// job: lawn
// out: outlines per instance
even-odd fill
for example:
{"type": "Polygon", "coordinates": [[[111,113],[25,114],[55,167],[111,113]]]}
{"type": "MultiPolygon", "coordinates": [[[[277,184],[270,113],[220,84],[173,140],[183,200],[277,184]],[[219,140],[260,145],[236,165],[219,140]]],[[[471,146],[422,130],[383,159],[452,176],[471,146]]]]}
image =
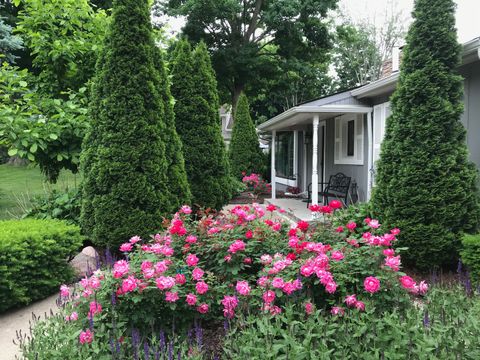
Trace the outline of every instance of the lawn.
{"type": "Polygon", "coordinates": [[[28,166],[14,166],[5,164],[0,166],[0,220],[19,217],[23,214],[25,209],[28,208],[31,201],[34,197],[44,194],[52,189],[63,189],[76,187],[80,181],[80,175],[75,175],[68,171],[62,171],[57,184],[53,185],[45,182],[45,178],[38,167],[28,166]]]}

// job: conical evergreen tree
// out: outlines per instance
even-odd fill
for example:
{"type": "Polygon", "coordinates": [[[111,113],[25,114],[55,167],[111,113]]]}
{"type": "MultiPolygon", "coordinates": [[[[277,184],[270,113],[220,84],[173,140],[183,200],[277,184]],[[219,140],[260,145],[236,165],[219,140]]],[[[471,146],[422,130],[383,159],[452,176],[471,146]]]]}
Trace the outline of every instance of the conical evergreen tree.
{"type": "Polygon", "coordinates": [[[249,104],[246,95],[242,93],[239,98],[236,109],[231,141],[229,149],[229,156],[232,173],[235,177],[241,178],[242,172],[251,173],[263,174],[265,170],[264,157],[259,146],[259,141],[255,126],[250,115],[249,104]]]}
{"type": "Polygon", "coordinates": [[[216,80],[205,44],[200,44],[192,54],[190,46],[186,40],[180,40],[174,52],[172,76],[172,94],[175,99],[176,129],[182,140],[184,149],[185,165],[193,199],[193,204],[200,207],[220,209],[227,203],[231,195],[231,185],[229,173],[229,166],[225,147],[221,133],[221,127],[219,115],[219,104],[216,80]]]}
{"type": "Polygon", "coordinates": [[[401,227],[399,246],[408,246],[409,250],[402,258],[406,263],[422,269],[445,265],[455,261],[458,248],[460,231],[473,229],[478,223],[478,199],[476,189],[477,175],[474,167],[468,160],[468,152],[465,141],[465,130],[460,120],[463,109],[462,100],[462,78],[455,73],[460,60],[460,51],[455,28],[455,5],[453,0],[415,0],[414,21],[408,32],[398,87],[392,99],[392,115],[387,121],[386,135],[382,144],[381,157],[378,166],[377,186],[373,198],[374,207],[379,213],[385,225],[401,227]]]}
{"type": "Polygon", "coordinates": [[[84,152],[82,156],[82,168],[84,172],[82,215],[81,219],[83,230],[98,246],[116,247],[133,235],[147,236],[160,228],[163,216],[168,214],[171,209],[167,175],[168,166],[163,139],[166,131],[164,105],[156,86],[160,83],[159,74],[156,69],[152,49],[154,45],[150,20],[150,12],[147,0],[117,0],[114,5],[111,26],[104,51],[99,61],[90,112],[91,122],[91,130],[84,143],[84,152]]]}
{"type": "Polygon", "coordinates": [[[171,95],[169,82],[166,69],[161,51],[156,47],[154,48],[155,56],[155,64],[159,74],[160,83],[156,86],[162,98],[164,106],[164,121],[166,125],[164,136],[164,140],[166,145],[166,155],[168,166],[167,174],[168,178],[168,187],[170,195],[169,203],[172,207],[171,214],[178,210],[180,206],[191,203],[191,193],[186,173],[182,142],[176,130],[174,108],[174,101],[171,95]]]}

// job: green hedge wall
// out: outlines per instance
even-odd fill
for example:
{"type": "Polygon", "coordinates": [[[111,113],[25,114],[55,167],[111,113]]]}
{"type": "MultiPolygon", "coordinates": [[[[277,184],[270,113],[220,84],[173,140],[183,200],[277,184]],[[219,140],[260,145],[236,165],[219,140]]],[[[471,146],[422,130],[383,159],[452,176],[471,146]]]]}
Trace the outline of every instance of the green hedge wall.
{"type": "Polygon", "coordinates": [[[16,220],[0,221],[0,312],[12,307],[24,305],[36,300],[44,298],[57,290],[59,285],[72,280],[74,274],[72,268],[67,264],[68,257],[76,251],[82,244],[82,238],[78,227],[58,220],[48,220],[26,219],[24,220],[16,220]]]}
{"type": "Polygon", "coordinates": [[[480,234],[476,235],[464,235],[462,242],[461,259],[463,263],[467,266],[470,272],[473,282],[480,285],[480,234]]]}

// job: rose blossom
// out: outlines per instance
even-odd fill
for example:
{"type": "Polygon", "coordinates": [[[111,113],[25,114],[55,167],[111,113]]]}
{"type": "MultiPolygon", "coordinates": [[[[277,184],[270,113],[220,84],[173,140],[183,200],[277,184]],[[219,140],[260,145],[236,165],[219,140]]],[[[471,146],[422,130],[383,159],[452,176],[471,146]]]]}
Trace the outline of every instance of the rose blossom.
{"type": "Polygon", "coordinates": [[[235,240],[229,247],[228,252],[232,253],[233,254],[239,251],[243,251],[245,250],[245,246],[246,244],[241,240],[235,240]]]}
{"type": "Polygon", "coordinates": [[[389,248],[390,249],[385,249],[383,250],[383,254],[388,257],[390,256],[394,256],[395,255],[395,251],[393,249],[389,248]]]}
{"type": "Polygon", "coordinates": [[[113,274],[114,278],[119,278],[129,272],[129,265],[127,261],[123,260],[118,260],[120,261],[115,262],[113,269],[113,274]]]}
{"type": "Polygon", "coordinates": [[[168,290],[165,294],[165,300],[168,302],[175,302],[179,299],[178,292],[168,292],[168,290]]]}
{"type": "Polygon", "coordinates": [[[102,312],[102,306],[98,303],[95,301],[91,301],[89,305],[89,311],[88,315],[89,317],[93,317],[96,314],[98,314],[102,312]]]}
{"type": "Polygon", "coordinates": [[[365,309],[365,303],[361,301],[357,301],[355,305],[356,309],[360,311],[364,311],[365,309]]]}
{"type": "Polygon", "coordinates": [[[371,277],[367,277],[364,281],[364,287],[366,291],[372,294],[376,292],[380,289],[380,282],[376,277],[370,276],[371,277]]]}
{"type": "Polygon", "coordinates": [[[306,303],[305,304],[305,311],[307,315],[311,315],[313,313],[314,309],[313,304],[309,302],[308,302],[306,303]]]}
{"type": "Polygon", "coordinates": [[[402,287],[408,290],[413,289],[415,286],[415,281],[409,276],[404,275],[406,276],[401,276],[399,279],[401,283],[402,287]]]}
{"type": "Polygon", "coordinates": [[[188,305],[192,306],[196,304],[197,300],[196,294],[190,293],[186,295],[186,301],[188,305]]]}
{"type": "Polygon", "coordinates": [[[202,314],[206,314],[209,310],[209,305],[204,303],[202,304],[201,305],[197,307],[197,311],[202,314]]]}
{"type": "Polygon", "coordinates": [[[132,236],[134,237],[130,238],[129,242],[132,244],[134,244],[141,241],[141,238],[138,236],[132,236]]]}
{"type": "Polygon", "coordinates": [[[272,261],[272,257],[270,256],[271,255],[266,254],[262,255],[260,259],[262,264],[267,265],[271,263],[272,261]]]}
{"type": "Polygon", "coordinates": [[[335,306],[336,307],[332,307],[331,312],[332,315],[338,315],[340,316],[344,314],[344,312],[343,308],[335,306]]]}
{"type": "Polygon", "coordinates": [[[272,303],[275,299],[276,296],[274,291],[270,290],[268,290],[262,295],[263,301],[267,304],[268,304],[272,303]]]}
{"type": "Polygon", "coordinates": [[[390,232],[392,233],[390,234],[397,235],[400,233],[400,229],[396,228],[392,229],[390,232]]]}
{"type": "Polygon", "coordinates": [[[60,293],[62,297],[66,297],[65,298],[70,296],[70,291],[68,286],[64,284],[60,286],[60,293]]]}
{"type": "Polygon", "coordinates": [[[257,281],[257,284],[261,287],[266,287],[269,282],[269,281],[268,277],[264,276],[260,277],[257,281]]]}
{"type": "Polygon", "coordinates": [[[349,222],[346,226],[350,231],[354,231],[357,226],[358,225],[354,222],[349,222]]]}
{"type": "Polygon", "coordinates": [[[246,296],[250,294],[250,289],[249,285],[247,281],[237,281],[236,287],[236,291],[240,294],[246,296]]]}
{"type": "Polygon", "coordinates": [[[70,321],[74,321],[78,320],[78,313],[76,312],[72,312],[72,313],[69,318],[70,321]]]}
{"type": "Polygon", "coordinates": [[[418,287],[419,287],[419,294],[424,295],[428,292],[429,287],[427,283],[425,281],[421,281],[418,287]]]}
{"type": "Polygon", "coordinates": [[[173,287],[175,284],[175,280],[173,277],[169,277],[161,276],[160,277],[156,279],[156,284],[158,289],[163,290],[169,289],[173,287]]]}
{"type": "Polygon", "coordinates": [[[284,280],[281,278],[275,277],[277,278],[274,278],[272,282],[272,286],[275,288],[283,288],[284,284],[284,280]]]}
{"type": "Polygon", "coordinates": [[[224,261],[228,263],[229,262],[230,262],[232,258],[231,255],[227,255],[224,257],[224,261]]]}
{"type": "Polygon", "coordinates": [[[401,263],[400,256],[400,255],[398,256],[390,256],[385,259],[385,266],[389,267],[394,271],[398,271],[401,263]]]}
{"type": "Polygon", "coordinates": [[[331,259],[335,260],[336,261],[340,261],[344,259],[344,254],[340,251],[333,251],[331,254],[331,259]]]}
{"type": "Polygon", "coordinates": [[[133,248],[133,244],[129,242],[125,243],[121,244],[121,245],[119,249],[122,252],[130,252],[133,248]]]}
{"type": "Polygon", "coordinates": [[[175,283],[179,285],[183,285],[186,281],[186,278],[184,274],[176,274],[175,279],[175,283]]]}
{"type": "Polygon", "coordinates": [[[187,243],[191,243],[192,244],[197,242],[197,237],[193,235],[188,235],[190,236],[187,236],[185,240],[187,243]]]}
{"type": "Polygon", "coordinates": [[[198,257],[194,254],[190,254],[187,256],[186,263],[188,265],[193,267],[197,265],[199,261],[198,257]]]}
{"type": "Polygon", "coordinates": [[[209,289],[208,284],[202,281],[196,283],[196,290],[198,294],[205,294],[208,290],[209,289]]]}
{"type": "Polygon", "coordinates": [[[82,331],[79,336],[79,340],[81,344],[85,344],[86,343],[90,344],[93,340],[93,334],[88,328],[86,331],[82,331]]]}
{"type": "Polygon", "coordinates": [[[182,213],[187,214],[191,214],[192,212],[191,208],[187,205],[183,205],[180,210],[182,213]]]}
{"type": "Polygon", "coordinates": [[[340,233],[344,231],[344,230],[343,226],[339,226],[334,230],[338,233],[340,233]]]}
{"type": "Polygon", "coordinates": [[[201,279],[203,277],[204,273],[205,272],[201,269],[197,267],[192,272],[192,278],[197,281],[201,279]]]}
{"type": "Polygon", "coordinates": [[[135,277],[130,275],[128,278],[123,280],[122,285],[122,291],[125,293],[134,291],[137,287],[137,282],[135,278],[135,277]]]}
{"type": "Polygon", "coordinates": [[[330,200],[329,206],[334,209],[337,210],[335,209],[340,209],[342,207],[342,203],[338,200],[332,200],[331,202],[330,200]]]}
{"type": "Polygon", "coordinates": [[[355,294],[351,295],[346,296],[345,301],[345,302],[348,307],[352,307],[356,305],[357,301],[356,296],[355,294]]]}
{"type": "Polygon", "coordinates": [[[378,220],[374,219],[373,219],[369,221],[368,226],[372,228],[376,229],[380,227],[380,224],[378,220]]]}
{"type": "Polygon", "coordinates": [[[325,289],[328,293],[332,294],[336,291],[337,285],[334,281],[330,281],[325,285],[325,289]]]}

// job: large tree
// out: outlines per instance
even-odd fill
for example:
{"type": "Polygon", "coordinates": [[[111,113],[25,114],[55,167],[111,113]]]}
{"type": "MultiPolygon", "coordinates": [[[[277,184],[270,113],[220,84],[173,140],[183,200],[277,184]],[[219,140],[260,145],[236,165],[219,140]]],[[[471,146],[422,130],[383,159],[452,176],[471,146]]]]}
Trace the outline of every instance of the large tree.
{"type": "Polygon", "coordinates": [[[0,17],[0,61],[6,60],[10,63],[14,63],[17,56],[14,55],[14,52],[19,50],[23,48],[23,43],[20,37],[12,34],[12,26],[8,25],[4,20],[4,19],[0,17]]]}
{"type": "Polygon", "coordinates": [[[148,0],[117,0],[113,9],[112,21],[102,56],[99,60],[90,113],[91,119],[91,129],[85,141],[82,165],[84,173],[83,200],[81,219],[83,230],[94,242],[97,246],[115,246],[127,240],[133,235],[147,236],[161,228],[162,219],[171,209],[167,175],[168,165],[164,140],[166,131],[165,116],[165,106],[158,86],[160,79],[156,66],[148,0]]]}
{"type": "Polygon", "coordinates": [[[241,178],[243,172],[249,174],[253,173],[262,174],[265,172],[265,158],[259,146],[259,140],[254,123],[251,118],[248,100],[245,94],[241,94],[236,108],[231,142],[229,149],[229,156],[233,177],[241,178]]]}
{"type": "Polygon", "coordinates": [[[476,189],[477,175],[474,167],[468,160],[468,152],[465,140],[465,130],[460,120],[463,109],[462,100],[462,79],[456,72],[460,59],[461,48],[457,42],[455,23],[455,5],[453,0],[416,0],[413,14],[414,21],[408,32],[398,87],[392,99],[392,116],[387,120],[386,135],[382,144],[381,157],[378,166],[377,186],[374,192],[373,205],[387,226],[398,226],[402,231],[399,244],[410,248],[404,256],[405,261],[422,269],[449,264],[456,259],[460,234],[463,230],[470,230],[478,224],[478,199],[476,189]]]}
{"type": "Polygon", "coordinates": [[[219,113],[219,105],[215,75],[210,62],[210,57],[205,45],[201,44],[192,52],[190,44],[185,40],[179,40],[173,55],[172,80],[172,94],[175,99],[176,128],[183,144],[186,170],[191,189],[194,205],[200,207],[220,209],[228,202],[231,192],[229,165],[221,132],[219,113]]]}
{"type": "Polygon", "coordinates": [[[329,10],[335,8],[337,0],[268,0],[217,0],[213,1],[193,0],[156,0],[163,11],[172,16],[186,16],[186,24],[183,31],[193,43],[204,41],[213,55],[212,60],[219,82],[220,94],[230,94],[221,100],[232,102],[234,109],[240,93],[246,89],[247,85],[253,85],[260,79],[270,76],[274,79],[279,73],[271,71],[265,58],[276,57],[284,62],[293,59],[299,61],[313,62],[324,57],[330,46],[327,23],[325,19],[329,10]],[[267,47],[274,44],[274,52],[267,47]]]}

